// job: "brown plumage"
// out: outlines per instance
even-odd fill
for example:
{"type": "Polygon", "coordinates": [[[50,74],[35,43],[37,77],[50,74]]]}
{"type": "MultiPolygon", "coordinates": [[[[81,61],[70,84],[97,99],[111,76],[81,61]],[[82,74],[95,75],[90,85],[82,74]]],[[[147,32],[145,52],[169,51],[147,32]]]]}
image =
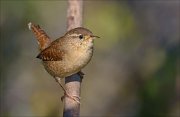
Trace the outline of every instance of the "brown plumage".
{"type": "Polygon", "coordinates": [[[65,53],[63,50],[58,50],[58,48],[56,42],[53,42],[50,46],[43,50],[36,58],[42,59],[44,61],[61,61],[62,60],[65,53]]]}
{"type": "Polygon", "coordinates": [[[31,29],[34,33],[35,34],[38,41],[41,52],[38,54],[37,58],[41,59],[45,68],[47,72],[53,76],[63,89],[64,90],[66,95],[78,102],[75,98],[67,94],[66,90],[64,88],[61,83],[59,78],[64,78],[78,72],[82,74],[81,69],[85,67],[88,64],[92,57],[93,53],[93,42],[95,38],[99,38],[98,36],[94,36],[91,31],[85,28],[81,27],[76,28],[69,31],[63,36],[59,38],[52,42],[51,41],[51,40],[47,35],[40,27],[35,25],[31,23],[29,23],[29,29],[31,29]]]}
{"type": "Polygon", "coordinates": [[[58,77],[63,78],[69,76],[78,72],[88,64],[93,54],[93,42],[94,38],[96,38],[99,36],[94,36],[91,31],[85,28],[81,27],[76,28],[69,31],[63,36],[48,44],[50,41],[50,39],[42,29],[38,26],[34,25],[31,23],[30,29],[32,29],[38,39],[39,44],[41,52],[38,54],[37,58],[41,59],[43,62],[43,64],[48,73],[49,73],[54,77],[58,77]],[[44,49],[44,45],[48,45],[47,44],[49,45],[44,49]]]}
{"type": "Polygon", "coordinates": [[[44,30],[41,29],[39,25],[35,25],[30,22],[28,25],[30,30],[32,30],[34,34],[35,35],[37,40],[38,40],[39,48],[41,51],[47,47],[48,47],[51,42],[51,40],[44,30]]]}

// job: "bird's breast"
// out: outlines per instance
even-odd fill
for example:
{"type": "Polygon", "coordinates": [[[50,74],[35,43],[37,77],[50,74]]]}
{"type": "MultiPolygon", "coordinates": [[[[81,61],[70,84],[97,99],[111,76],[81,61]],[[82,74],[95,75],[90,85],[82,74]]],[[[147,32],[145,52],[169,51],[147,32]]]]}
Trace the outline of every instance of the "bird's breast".
{"type": "Polygon", "coordinates": [[[61,77],[62,78],[73,74],[78,72],[88,64],[91,59],[91,58],[93,54],[93,49],[91,48],[92,49],[84,50],[85,49],[79,50],[73,50],[73,52],[68,52],[61,61],[44,61],[43,63],[47,71],[53,76],[61,77]]]}
{"type": "Polygon", "coordinates": [[[75,67],[82,69],[82,67],[84,67],[87,63],[88,65],[89,60],[90,61],[93,54],[93,49],[92,48],[90,49],[80,49],[82,48],[78,49],[74,51],[72,51],[72,54],[71,52],[69,59],[68,57],[69,61],[69,65],[75,67]]]}

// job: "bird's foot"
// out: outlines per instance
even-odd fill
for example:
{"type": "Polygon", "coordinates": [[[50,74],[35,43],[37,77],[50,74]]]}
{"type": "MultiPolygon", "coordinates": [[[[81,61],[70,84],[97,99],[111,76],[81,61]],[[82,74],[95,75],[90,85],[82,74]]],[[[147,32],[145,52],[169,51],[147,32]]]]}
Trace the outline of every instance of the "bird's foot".
{"type": "Polygon", "coordinates": [[[80,70],[77,74],[79,75],[82,80],[85,74],[81,71],[80,70]]]}
{"type": "Polygon", "coordinates": [[[63,86],[61,82],[61,79],[57,77],[54,77],[56,81],[61,87],[64,91],[64,96],[61,97],[61,100],[62,102],[65,97],[66,96],[70,98],[76,102],[80,104],[80,100],[79,102],[80,98],[80,97],[75,95],[71,95],[68,93],[67,92],[65,88],[63,86]]]}
{"type": "Polygon", "coordinates": [[[80,104],[80,100],[79,102],[80,98],[81,97],[74,95],[72,95],[68,94],[65,90],[64,94],[65,95],[61,97],[61,101],[63,101],[65,97],[66,96],[73,100],[79,104],[80,104]]]}

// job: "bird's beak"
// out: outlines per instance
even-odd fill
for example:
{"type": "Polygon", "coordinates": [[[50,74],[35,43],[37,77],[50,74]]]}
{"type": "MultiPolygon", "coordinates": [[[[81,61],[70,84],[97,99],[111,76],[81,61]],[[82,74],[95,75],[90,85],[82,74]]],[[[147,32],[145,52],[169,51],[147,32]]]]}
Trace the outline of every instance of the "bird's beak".
{"type": "Polygon", "coordinates": [[[90,37],[94,39],[97,38],[101,38],[99,36],[91,35],[90,37]]]}

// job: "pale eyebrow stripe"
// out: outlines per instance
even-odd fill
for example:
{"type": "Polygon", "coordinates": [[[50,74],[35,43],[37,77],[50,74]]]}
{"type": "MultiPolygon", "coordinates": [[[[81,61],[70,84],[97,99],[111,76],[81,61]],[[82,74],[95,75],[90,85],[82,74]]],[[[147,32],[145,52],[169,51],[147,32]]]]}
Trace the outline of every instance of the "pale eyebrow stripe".
{"type": "Polygon", "coordinates": [[[72,34],[69,36],[73,36],[74,37],[75,36],[76,37],[82,34],[72,34]]]}

